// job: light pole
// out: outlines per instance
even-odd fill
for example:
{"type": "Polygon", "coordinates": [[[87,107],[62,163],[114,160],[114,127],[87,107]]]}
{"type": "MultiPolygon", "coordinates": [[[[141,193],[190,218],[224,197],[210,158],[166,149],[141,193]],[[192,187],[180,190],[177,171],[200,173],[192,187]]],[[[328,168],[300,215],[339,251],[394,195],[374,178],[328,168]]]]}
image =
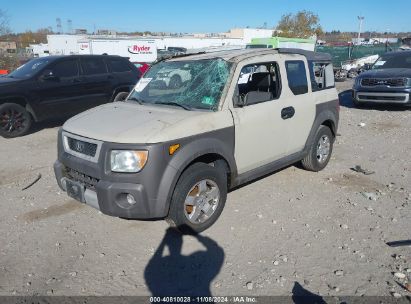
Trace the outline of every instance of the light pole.
{"type": "Polygon", "coordinates": [[[363,16],[358,16],[359,24],[359,30],[358,35],[357,44],[360,45],[360,41],[362,28],[363,21],[365,17],[363,16]]]}

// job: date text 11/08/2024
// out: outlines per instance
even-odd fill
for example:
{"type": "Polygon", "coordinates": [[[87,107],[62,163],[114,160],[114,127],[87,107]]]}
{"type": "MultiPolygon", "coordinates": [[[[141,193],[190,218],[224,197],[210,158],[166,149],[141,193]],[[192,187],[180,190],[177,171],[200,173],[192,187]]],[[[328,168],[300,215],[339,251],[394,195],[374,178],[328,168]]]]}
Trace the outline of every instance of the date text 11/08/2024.
{"type": "Polygon", "coordinates": [[[221,297],[199,297],[201,296],[193,297],[188,297],[186,296],[178,297],[172,296],[174,297],[150,297],[150,303],[257,303],[257,299],[254,297],[243,296],[221,297]]]}

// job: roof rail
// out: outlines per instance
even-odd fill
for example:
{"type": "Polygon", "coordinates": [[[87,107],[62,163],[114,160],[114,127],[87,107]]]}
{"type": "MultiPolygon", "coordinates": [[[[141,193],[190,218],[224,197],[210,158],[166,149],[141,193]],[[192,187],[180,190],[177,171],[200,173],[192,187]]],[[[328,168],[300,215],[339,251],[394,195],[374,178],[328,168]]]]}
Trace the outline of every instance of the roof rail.
{"type": "Polygon", "coordinates": [[[170,55],[166,55],[155,61],[151,64],[153,65],[166,60],[171,59],[177,58],[186,57],[193,55],[197,55],[204,54],[207,52],[201,51],[203,52],[190,53],[180,54],[170,55]]]}
{"type": "Polygon", "coordinates": [[[281,54],[297,54],[305,56],[308,60],[327,61],[331,61],[332,59],[331,55],[327,53],[323,53],[294,48],[276,48],[277,52],[281,54]]]}

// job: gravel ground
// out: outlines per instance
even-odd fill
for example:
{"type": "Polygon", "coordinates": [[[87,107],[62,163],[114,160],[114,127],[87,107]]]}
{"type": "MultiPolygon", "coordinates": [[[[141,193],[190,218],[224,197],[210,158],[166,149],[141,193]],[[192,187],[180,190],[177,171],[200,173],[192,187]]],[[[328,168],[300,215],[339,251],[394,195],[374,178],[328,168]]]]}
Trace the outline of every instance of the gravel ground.
{"type": "MultiPolygon", "coordinates": [[[[71,200],[56,185],[52,168],[56,155],[56,139],[59,123],[42,124],[29,136],[10,140],[0,138],[0,295],[149,295],[163,291],[183,295],[193,290],[204,295],[292,295],[305,290],[321,295],[409,295],[402,287],[411,273],[411,247],[389,247],[384,242],[410,239],[411,164],[409,160],[411,123],[411,110],[388,107],[361,109],[353,108],[348,94],[343,93],[339,133],[332,158],[327,168],[317,174],[292,166],[229,193],[225,210],[215,225],[198,237],[182,236],[170,230],[164,221],[131,221],[103,215],[96,210],[71,200]],[[375,171],[371,176],[349,170],[356,165],[375,171]],[[40,173],[42,178],[29,189],[22,191],[23,187],[31,183],[40,173]]],[[[348,81],[337,85],[340,92],[351,87],[352,83],[348,81]]]]}

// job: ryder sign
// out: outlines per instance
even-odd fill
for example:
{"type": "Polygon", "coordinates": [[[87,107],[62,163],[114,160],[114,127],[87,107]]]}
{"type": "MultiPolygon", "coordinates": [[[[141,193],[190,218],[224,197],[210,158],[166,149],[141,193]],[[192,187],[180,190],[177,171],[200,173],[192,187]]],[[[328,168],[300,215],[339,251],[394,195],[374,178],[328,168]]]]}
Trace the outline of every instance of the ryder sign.
{"type": "Polygon", "coordinates": [[[157,49],[156,44],[154,40],[144,39],[95,39],[88,42],[89,47],[87,51],[84,47],[81,47],[86,43],[79,44],[79,53],[84,54],[100,54],[116,55],[124,57],[128,57],[131,62],[140,62],[149,63],[154,62],[157,58],[157,49]]]}

